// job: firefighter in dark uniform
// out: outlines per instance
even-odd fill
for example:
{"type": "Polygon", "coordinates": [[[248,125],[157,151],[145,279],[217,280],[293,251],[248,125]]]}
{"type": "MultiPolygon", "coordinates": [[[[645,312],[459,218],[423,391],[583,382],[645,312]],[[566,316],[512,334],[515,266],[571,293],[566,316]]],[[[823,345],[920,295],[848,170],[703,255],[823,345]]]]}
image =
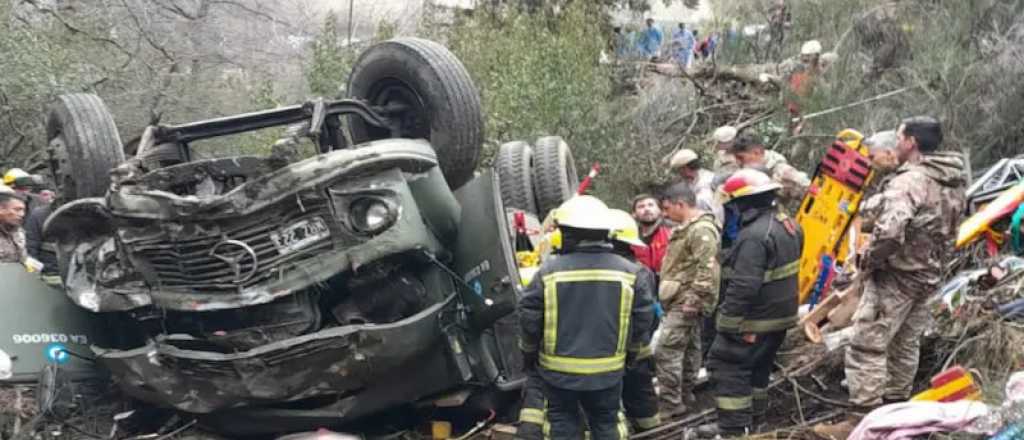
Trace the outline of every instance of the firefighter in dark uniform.
{"type": "MultiPolygon", "coordinates": [[[[635,430],[642,431],[652,429],[661,424],[658,405],[658,398],[654,383],[656,372],[651,344],[638,351],[635,362],[627,366],[623,382],[622,402],[626,417],[635,430]]],[[[635,263],[634,246],[646,247],[647,245],[640,239],[639,228],[632,215],[624,211],[612,209],[612,217],[615,227],[612,233],[612,244],[617,254],[635,263]]],[[[657,278],[652,270],[641,264],[642,276],[649,278],[651,285],[657,286],[657,278]]],[[[659,324],[660,318],[657,306],[653,309],[654,317],[650,329],[652,334],[659,324]]],[[[655,305],[655,298],[651,298],[651,303],[655,305]]]]}
{"type": "Polygon", "coordinates": [[[628,432],[621,404],[623,377],[626,365],[634,362],[638,353],[650,343],[653,314],[653,280],[643,275],[641,267],[614,253],[608,240],[612,225],[610,212],[603,202],[590,196],[577,196],[564,203],[556,212],[555,218],[562,235],[562,253],[545,261],[517,304],[520,323],[520,344],[526,368],[535,368],[542,381],[547,405],[546,416],[549,427],[548,437],[555,439],[578,439],[583,435],[578,409],[583,410],[593,440],[626,439],[628,432]]]}
{"type": "Polygon", "coordinates": [[[717,334],[710,350],[708,366],[714,381],[717,407],[717,425],[705,425],[697,431],[703,437],[718,434],[724,437],[743,436],[751,430],[754,417],[763,415],[767,402],[767,386],[776,355],[788,329],[797,325],[798,291],[797,278],[803,242],[803,234],[796,222],[781,212],[776,204],[776,192],[780,186],[763,173],[748,168],[735,173],[724,182],[722,189],[728,205],[733,205],[740,217],[740,230],[723,264],[724,289],[720,301],[716,323],[717,334]]]}

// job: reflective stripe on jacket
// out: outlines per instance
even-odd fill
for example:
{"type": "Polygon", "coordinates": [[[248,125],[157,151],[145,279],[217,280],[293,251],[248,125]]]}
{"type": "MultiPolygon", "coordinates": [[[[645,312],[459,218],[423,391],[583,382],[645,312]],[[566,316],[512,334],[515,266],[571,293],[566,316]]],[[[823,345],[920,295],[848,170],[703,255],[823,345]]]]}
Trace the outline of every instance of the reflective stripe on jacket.
{"type": "Polygon", "coordinates": [[[521,331],[520,346],[526,352],[539,352],[539,372],[544,380],[555,387],[572,390],[599,390],[614,386],[622,377],[628,351],[637,353],[649,345],[653,315],[654,278],[652,274],[640,266],[612,253],[610,247],[589,245],[567,254],[559,255],[544,262],[533,281],[527,286],[518,306],[521,331]]]}
{"type": "Polygon", "coordinates": [[[798,280],[799,262],[803,244],[803,233],[795,222],[774,208],[745,212],[743,225],[724,265],[728,269],[723,277],[725,281],[717,323],[717,331],[731,333],[765,333],[785,330],[796,325],[798,304],[798,280]]]}

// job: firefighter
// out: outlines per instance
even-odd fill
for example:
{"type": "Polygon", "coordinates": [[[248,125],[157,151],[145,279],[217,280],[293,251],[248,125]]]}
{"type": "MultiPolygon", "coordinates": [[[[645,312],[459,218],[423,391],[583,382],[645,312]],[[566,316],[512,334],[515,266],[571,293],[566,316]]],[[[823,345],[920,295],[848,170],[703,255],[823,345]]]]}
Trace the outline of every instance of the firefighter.
{"type": "Polygon", "coordinates": [[[40,206],[50,203],[35,193],[43,186],[43,180],[41,176],[30,174],[19,168],[11,168],[3,175],[3,183],[14,190],[25,202],[25,218],[27,219],[31,212],[40,206]]]}
{"type": "Polygon", "coordinates": [[[612,224],[610,211],[602,201],[590,196],[576,196],[560,206],[555,214],[555,221],[562,234],[562,253],[546,260],[525,290],[517,308],[520,322],[520,344],[526,369],[535,368],[543,383],[550,437],[557,439],[575,439],[581,437],[581,426],[577,410],[581,406],[594,440],[627,438],[628,430],[621,408],[623,376],[627,364],[632,365],[640,351],[650,343],[653,314],[653,284],[639,265],[613,253],[613,248],[608,239],[612,224]]]}
{"type": "Polygon", "coordinates": [[[747,169],[736,172],[721,187],[729,205],[733,205],[740,216],[740,230],[723,264],[724,289],[720,302],[716,325],[717,333],[709,354],[709,367],[715,386],[717,409],[717,425],[705,425],[697,431],[702,436],[742,436],[751,430],[754,416],[763,415],[767,401],[766,389],[777,352],[788,329],[795,326],[797,321],[797,278],[803,235],[798,225],[776,208],[776,193],[781,187],[762,172],[747,169]]]}
{"type": "MultiPolygon", "coordinates": [[[[655,368],[651,346],[649,345],[638,352],[635,363],[627,365],[623,383],[622,402],[626,417],[633,428],[640,432],[651,429],[661,424],[658,406],[657,395],[654,384],[655,368]]],[[[630,214],[621,210],[612,210],[612,221],[616,223],[612,235],[612,243],[616,253],[636,263],[634,251],[637,247],[643,248],[647,245],[641,240],[638,225],[630,214]]],[[[655,306],[653,322],[649,330],[652,334],[659,324],[661,316],[660,309],[655,306]]],[[[654,272],[646,267],[641,267],[644,275],[652,280],[656,279],[654,272]]]]}

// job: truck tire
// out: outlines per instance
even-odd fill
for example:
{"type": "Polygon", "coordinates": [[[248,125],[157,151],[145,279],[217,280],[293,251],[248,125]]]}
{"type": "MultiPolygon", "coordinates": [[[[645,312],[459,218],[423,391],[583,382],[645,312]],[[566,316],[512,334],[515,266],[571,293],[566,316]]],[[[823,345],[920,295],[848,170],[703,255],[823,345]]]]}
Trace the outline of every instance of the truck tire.
{"type": "Polygon", "coordinates": [[[537,204],[534,193],[534,186],[532,177],[533,157],[533,151],[528,143],[520,141],[513,141],[501,145],[496,156],[494,167],[498,175],[501,196],[504,207],[522,210],[535,215],[537,214],[537,204]]]}
{"type": "Polygon", "coordinates": [[[68,201],[89,197],[100,197],[105,195],[110,185],[110,170],[125,161],[123,146],[114,121],[106,106],[98,96],[91,94],[69,94],[60,96],[50,108],[46,124],[50,169],[62,200],[68,201]]]}
{"type": "MultiPolygon", "coordinates": [[[[376,44],[362,53],[354,65],[348,81],[347,90],[349,97],[365,101],[375,108],[398,104],[407,107],[402,111],[386,115],[400,120],[399,137],[427,139],[433,146],[437,154],[440,167],[449,186],[456,189],[471,179],[477,166],[484,137],[484,127],[482,109],[478,92],[463,64],[449,51],[439,43],[417,38],[397,38],[376,44]]],[[[391,137],[389,130],[370,125],[356,115],[348,119],[354,144],[391,137]]]]}
{"type": "Polygon", "coordinates": [[[538,217],[542,218],[565,201],[572,197],[578,189],[579,183],[578,175],[570,148],[560,136],[546,136],[538,139],[534,146],[533,186],[539,210],[538,217]]]}

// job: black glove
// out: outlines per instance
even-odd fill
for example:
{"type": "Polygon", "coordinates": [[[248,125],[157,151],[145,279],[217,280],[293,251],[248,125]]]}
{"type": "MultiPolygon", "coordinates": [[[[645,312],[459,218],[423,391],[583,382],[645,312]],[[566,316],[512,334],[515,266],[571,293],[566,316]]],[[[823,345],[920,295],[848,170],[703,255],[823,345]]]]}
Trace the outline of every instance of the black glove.
{"type": "Polygon", "coordinates": [[[522,351],[523,366],[524,370],[529,370],[534,368],[538,365],[539,357],[538,352],[534,351],[532,352],[522,351]]]}
{"type": "Polygon", "coordinates": [[[627,368],[631,367],[635,364],[637,355],[639,353],[632,351],[627,351],[626,355],[625,364],[627,368]]]}

